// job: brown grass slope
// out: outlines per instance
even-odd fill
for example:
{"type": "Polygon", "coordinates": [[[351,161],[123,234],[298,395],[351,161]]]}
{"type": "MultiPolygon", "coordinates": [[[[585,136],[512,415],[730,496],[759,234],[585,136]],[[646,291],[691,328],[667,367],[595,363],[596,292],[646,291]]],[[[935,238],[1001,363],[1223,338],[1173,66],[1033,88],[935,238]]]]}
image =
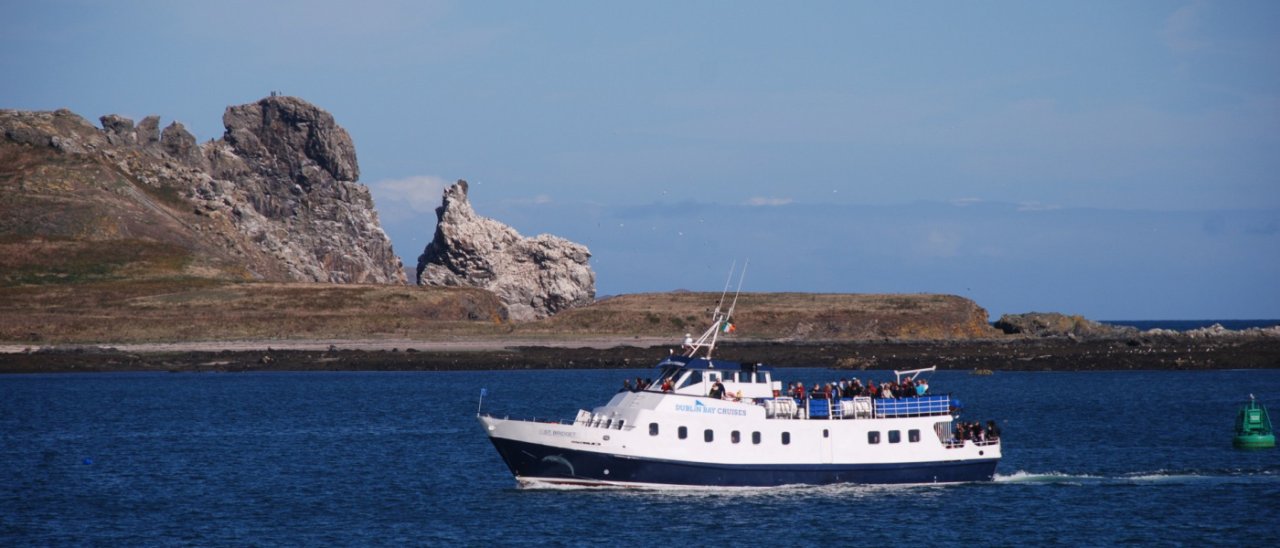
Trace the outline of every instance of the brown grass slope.
{"type": "Polygon", "coordinates": [[[489,291],[461,288],[422,288],[394,285],[271,283],[238,283],[196,278],[177,278],[50,285],[0,287],[0,341],[29,345],[63,343],[123,343],[258,340],[417,338],[426,339],[450,336],[480,336],[500,331],[503,312],[501,303],[489,291]]]}
{"type": "MultiPolygon", "coordinates": [[[[993,337],[999,335],[987,324],[987,312],[970,300],[951,295],[921,294],[875,295],[867,294],[767,293],[744,293],[739,298],[733,319],[738,331],[727,338],[794,341],[821,340],[861,340],[887,338],[920,340],[993,337]]],[[[678,336],[686,332],[697,334],[704,329],[721,296],[717,293],[674,292],[625,295],[602,300],[588,306],[570,310],[541,322],[520,325],[521,332],[539,332],[590,333],[648,336],[678,336]]]]}
{"type": "MultiPolygon", "coordinates": [[[[478,289],[417,287],[411,286],[236,282],[191,278],[153,278],[58,284],[0,286],[0,341],[27,345],[63,343],[125,343],[242,340],[409,339],[572,340],[576,338],[659,338],[678,341],[685,332],[701,332],[720,295],[682,292],[637,294],[611,298],[537,322],[506,322],[501,302],[491,293],[478,289]]],[[[753,293],[741,295],[733,320],[739,330],[723,339],[750,341],[829,341],[882,339],[909,340],[969,339],[999,336],[986,323],[986,312],[969,300],[949,295],[892,295],[753,293]]]]}
{"type": "Polygon", "coordinates": [[[36,148],[0,140],[0,285],[66,283],[107,280],[183,276],[244,279],[249,276],[243,260],[230,256],[222,246],[216,245],[210,219],[198,215],[180,195],[183,189],[144,184],[124,176],[118,168],[98,157],[59,153],[47,148],[36,148]]]}

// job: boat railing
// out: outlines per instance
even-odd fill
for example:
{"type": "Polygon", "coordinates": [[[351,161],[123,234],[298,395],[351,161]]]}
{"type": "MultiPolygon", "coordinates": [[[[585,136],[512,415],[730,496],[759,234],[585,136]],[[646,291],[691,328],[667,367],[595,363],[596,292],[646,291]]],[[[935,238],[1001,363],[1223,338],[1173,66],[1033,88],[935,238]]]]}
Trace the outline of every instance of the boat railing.
{"type": "Polygon", "coordinates": [[[584,410],[579,410],[578,414],[572,424],[588,427],[595,428],[618,430],[628,431],[634,429],[634,425],[630,424],[623,418],[603,413],[599,414],[584,410]]]}
{"type": "MultiPolygon", "coordinates": [[[[606,419],[591,421],[587,421],[560,419],[552,419],[536,417],[530,418],[513,418],[509,416],[502,416],[501,420],[513,420],[525,422],[530,422],[546,424],[555,424],[567,426],[579,425],[590,427],[616,430],[629,431],[635,428],[634,425],[626,423],[625,419],[606,419]]],[[[500,418],[492,414],[484,413],[481,416],[492,418],[500,418]]]]}
{"type": "Polygon", "coordinates": [[[867,397],[841,398],[825,399],[821,398],[797,400],[789,397],[766,398],[762,402],[765,408],[767,418],[784,419],[804,419],[837,420],[910,417],[948,415],[953,411],[952,400],[949,394],[877,399],[867,397]]]}
{"type": "Polygon", "coordinates": [[[953,438],[951,438],[944,441],[944,447],[947,449],[956,449],[963,448],[967,442],[980,447],[997,445],[1000,443],[999,438],[984,440],[964,440],[953,438]]]}

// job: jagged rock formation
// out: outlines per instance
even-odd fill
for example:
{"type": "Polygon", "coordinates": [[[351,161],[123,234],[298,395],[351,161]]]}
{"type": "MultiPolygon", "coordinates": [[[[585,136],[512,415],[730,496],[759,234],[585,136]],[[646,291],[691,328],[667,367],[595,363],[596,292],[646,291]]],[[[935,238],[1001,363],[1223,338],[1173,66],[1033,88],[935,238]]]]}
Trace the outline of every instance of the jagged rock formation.
{"type": "Polygon", "coordinates": [[[1091,339],[1128,337],[1138,333],[1137,329],[1126,326],[1112,326],[1093,321],[1077,315],[1071,316],[1059,313],[1044,313],[1033,312],[1021,314],[1004,314],[993,326],[1007,334],[1016,334],[1040,337],[1065,337],[1091,339]]]}
{"type": "Polygon", "coordinates": [[[148,116],[137,124],[121,115],[103,115],[101,131],[71,111],[39,112],[0,110],[0,233],[1,273],[8,268],[10,282],[186,275],[221,278],[350,283],[405,283],[403,268],[379,222],[368,189],[357,182],[359,171],[352,139],[328,113],[300,99],[275,95],[250,104],[226,108],[224,138],[202,144],[177,121],[161,130],[158,116],[148,116]]]}
{"type": "Polygon", "coordinates": [[[418,260],[417,273],[419,285],[482,287],[493,292],[507,305],[509,317],[514,320],[529,320],[542,318],[571,307],[592,302],[595,295],[595,275],[588,265],[590,251],[584,246],[555,236],[543,234],[532,238],[524,238],[514,229],[495,220],[478,216],[469,202],[467,182],[461,180],[445,190],[442,205],[436,209],[438,220],[433,238],[418,260]]]}

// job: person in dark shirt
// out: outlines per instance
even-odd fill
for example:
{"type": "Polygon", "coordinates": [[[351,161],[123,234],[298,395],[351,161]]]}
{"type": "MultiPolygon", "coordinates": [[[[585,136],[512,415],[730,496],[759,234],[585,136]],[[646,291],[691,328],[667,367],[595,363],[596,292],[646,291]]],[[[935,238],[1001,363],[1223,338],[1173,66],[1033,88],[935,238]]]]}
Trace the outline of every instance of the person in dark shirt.
{"type": "Polygon", "coordinates": [[[716,381],[712,386],[708,397],[719,399],[723,398],[725,389],[723,384],[719,381],[716,381]]]}

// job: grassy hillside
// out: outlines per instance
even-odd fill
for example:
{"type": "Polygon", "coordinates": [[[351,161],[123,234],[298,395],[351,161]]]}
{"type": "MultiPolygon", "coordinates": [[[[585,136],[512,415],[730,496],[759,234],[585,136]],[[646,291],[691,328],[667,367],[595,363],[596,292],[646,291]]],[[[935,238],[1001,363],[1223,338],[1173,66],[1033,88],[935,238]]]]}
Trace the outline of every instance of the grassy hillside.
{"type": "Polygon", "coordinates": [[[119,169],[100,158],[56,153],[52,150],[0,143],[0,285],[68,283],[180,276],[244,279],[249,277],[242,260],[231,256],[218,244],[209,218],[200,216],[179,195],[181,190],[170,186],[141,184],[124,176],[119,169]]]}
{"type": "MultiPolygon", "coordinates": [[[[505,320],[500,302],[491,293],[475,289],[377,285],[242,283],[196,278],[155,278],[139,280],[0,286],[0,341],[22,344],[301,339],[423,339],[471,338],[540,340],[585,337],[659,337],[676,341],[685,333],[702,331],[719,294],[678,292],[617,296],[537,322],[512,323],[505,320]]],[[[734,320],[739,330],[727,340],[827,341],[881,339],[940,339],[989,337],[997,334],[986,325],[986,312],[967,299],[943,295],[870,295],[783,293],[742,294],[734,320]]]]}
{"type": "Polygon", "coordinates": [[[418,288],[413,286],[280,283],[238,283],[196,278],[175,278],[114,282],[0,287],[0,341],[23,344],[299,339],[430,338],[458,335],[474,336],[503,333],[502,306],[493,295],[483,290],[454,288],[418,288]]]}
{"type": "MultiPolygon", "coordinates": [[[[987,323],[987,312],[968,299],[948,295],[924,294],[873,295],[869,294],[744,293],[739,298],[733,320],[738,329],[733,338],[771,340],[853,340],[882,338],[933,339],[987,337],[995,335],[987,323]]],[[[675,292],[625,295],[606,299],[589,306],[567,311],[545,321],[521,326],[522,331],[579,332],[665,336],[690,332],[696,334],[704,329],[720,297],[719,293],[675,292]]]]}

